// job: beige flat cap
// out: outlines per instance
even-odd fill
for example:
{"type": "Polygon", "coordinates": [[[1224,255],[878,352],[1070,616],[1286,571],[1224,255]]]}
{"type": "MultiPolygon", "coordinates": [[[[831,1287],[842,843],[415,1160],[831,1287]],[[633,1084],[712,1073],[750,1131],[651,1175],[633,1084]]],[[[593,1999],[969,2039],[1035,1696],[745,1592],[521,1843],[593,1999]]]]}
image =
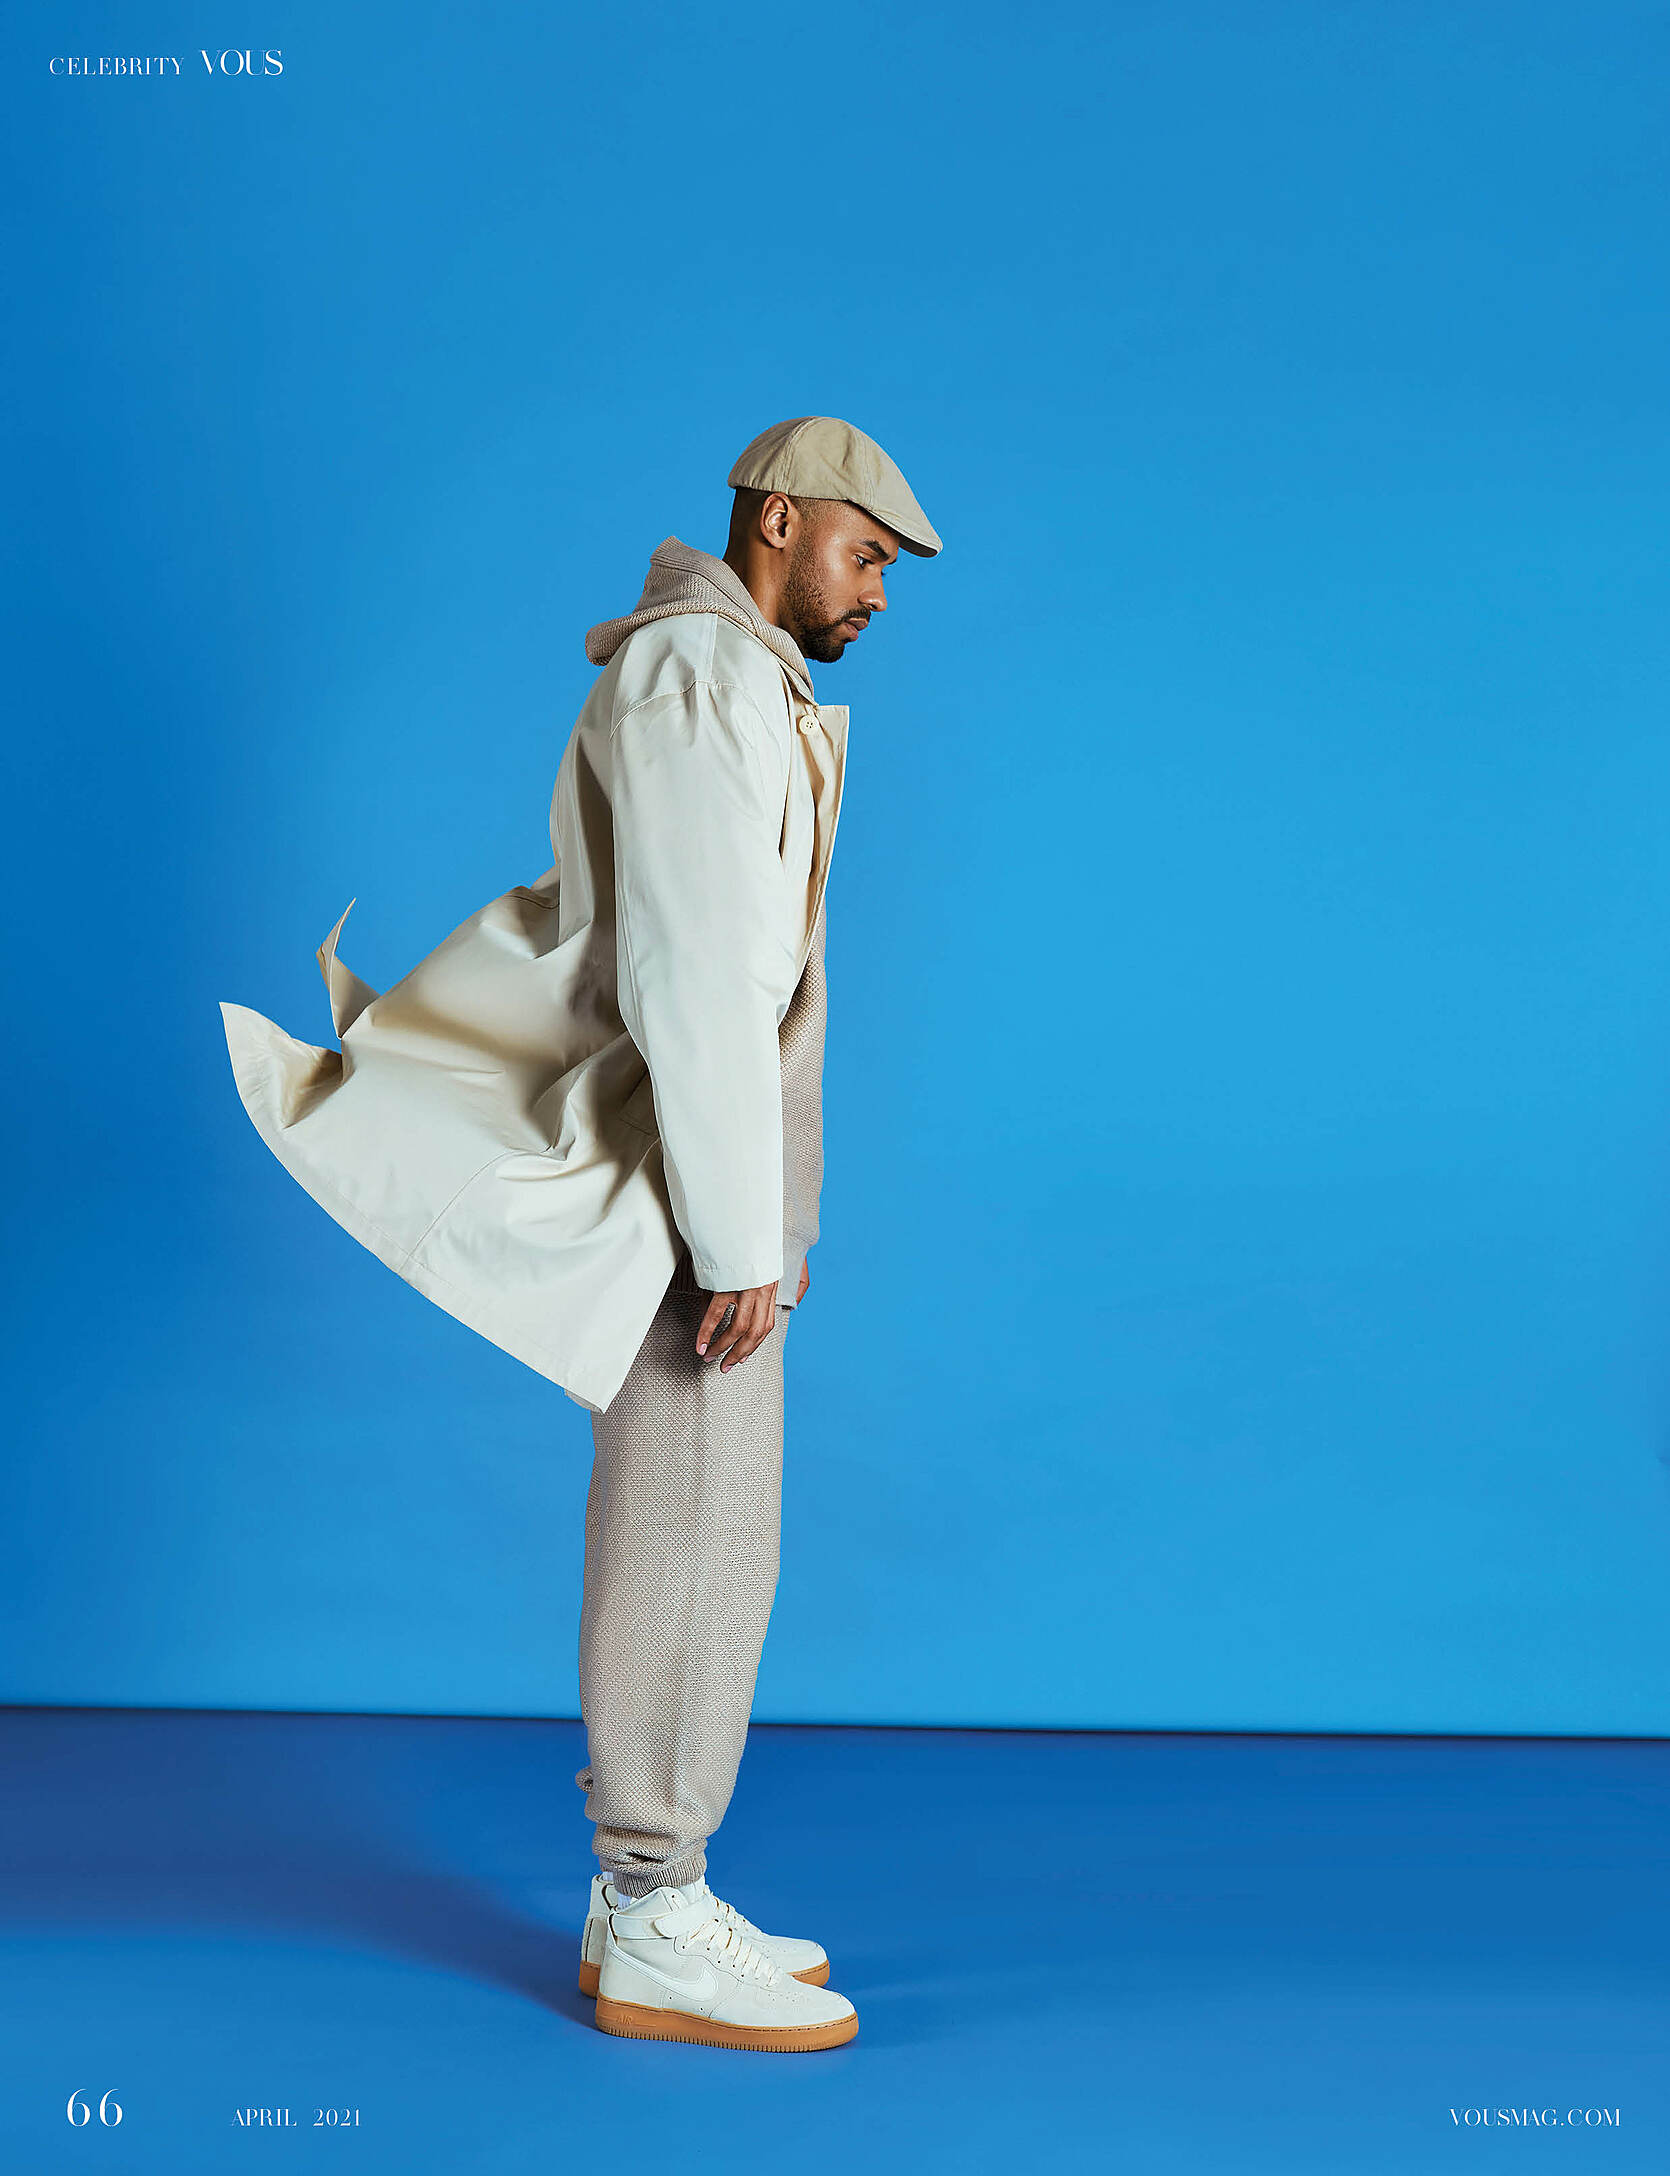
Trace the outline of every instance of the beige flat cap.
{"type": "Polygon", "coordinates": [[[734,463],[726,482],[732,487],[782,492],[787,495],[844,500],[860,507],[897,532],[904,548],[920,556],[933,556],[942,549],[941,539],[927,520],[898,467],[877,443],[848,423],[831,417],[811,416],[791,419],[771,426],[752,441],[734,463]]]}

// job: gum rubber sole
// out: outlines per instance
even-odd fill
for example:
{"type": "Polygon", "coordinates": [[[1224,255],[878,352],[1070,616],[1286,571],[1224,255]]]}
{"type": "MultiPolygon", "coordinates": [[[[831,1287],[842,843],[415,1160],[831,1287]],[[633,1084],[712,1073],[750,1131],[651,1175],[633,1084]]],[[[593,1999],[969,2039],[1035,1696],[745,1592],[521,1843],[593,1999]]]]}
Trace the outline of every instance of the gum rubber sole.
{"type": "Polygon", "coordinates": [[[599,1998],[596,2015],[599,2028],[616,2036],[639,2039],[686,2042],[760,2052],[813,2052],[845,2044],[857,2034],[859,2022],[856,2013],[823,2025],[786,2028],[737,2027],[689,2013],[599,1998]]]}
{"type": "MultiPolygon", "coordinates": [[[[579,1968],[578,1985],[581,1994],[594,1999],[599,1992],[600,1965],[582,1961],[579,1968]]],[[[792,1976],[808,1985],[822,1986],[827,1984],[830,1970],[829,1962],[826,1958],[821,1964],[807,1968],[792,1976]]]]}

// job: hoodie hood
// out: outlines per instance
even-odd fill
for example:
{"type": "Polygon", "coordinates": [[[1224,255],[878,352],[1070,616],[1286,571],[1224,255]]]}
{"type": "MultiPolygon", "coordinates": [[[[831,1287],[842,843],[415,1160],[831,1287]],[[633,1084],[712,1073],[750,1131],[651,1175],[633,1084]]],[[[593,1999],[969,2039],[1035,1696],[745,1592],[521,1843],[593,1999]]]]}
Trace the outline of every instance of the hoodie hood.
{"type": "Polygon", "coordinates": [[[632,633],[659,618],[695,612],[713,612],[746,630],[771,649],[808,702],[815,699],[807,662],[787,632],[765,621],[746,586],[723,559],[669,537],[653,551],[641,598],[630,614],[594,625],[585,636],[585,656],[595,665],[604,666],[632,633]]]}

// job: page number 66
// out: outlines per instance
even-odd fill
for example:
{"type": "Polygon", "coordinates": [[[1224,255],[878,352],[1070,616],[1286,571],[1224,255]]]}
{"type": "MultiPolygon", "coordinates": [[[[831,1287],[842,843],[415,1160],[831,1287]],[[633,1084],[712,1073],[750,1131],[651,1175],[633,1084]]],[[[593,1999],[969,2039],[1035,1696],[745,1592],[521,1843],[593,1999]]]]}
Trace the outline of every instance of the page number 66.
{"type": "MultiPolygon", "coordinates": [[[[84,2127],[91,2121],[93,2112],[84,2099],[79,2088],[70,2095],[66,2110],[67,2119],[72,2127],[84,2127]]],[[[112,2097],[113,2089],[109,2089],[98,2102],[98,2117],[101,2124],[111,2128],[123,2121],[123,2109],[112,2097]]]]}

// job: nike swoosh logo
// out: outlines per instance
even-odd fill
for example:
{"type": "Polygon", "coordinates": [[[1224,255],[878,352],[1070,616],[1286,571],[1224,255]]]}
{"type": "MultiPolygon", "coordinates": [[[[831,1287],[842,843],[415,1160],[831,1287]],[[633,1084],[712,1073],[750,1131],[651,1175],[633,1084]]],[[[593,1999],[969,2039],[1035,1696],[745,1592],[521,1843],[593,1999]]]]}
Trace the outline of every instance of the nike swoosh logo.
{"type": "Polygon", "coordinates": [[[684,1995],[685,2002],[711,2002],[719,1991],[719,1976],[710,1965],[704,1965],[693,1980],[680,1980],[668,1971],[660,1971],[651,1965],[639,1965],[634,1957],[634,1964],[648,1978],[662,1982],[662,1986],[676,1995],[684,1995]]]}
{"type": "Polygon", "coordinates": [[[710,1966],[702,1966],[692,1978],[682,1978],[663,1971],[621,1949],[621,1957],[635,1970],[689,2001],[700,2003],[711,2001],[718,1991],[718,1976],[710,1966]]]}

